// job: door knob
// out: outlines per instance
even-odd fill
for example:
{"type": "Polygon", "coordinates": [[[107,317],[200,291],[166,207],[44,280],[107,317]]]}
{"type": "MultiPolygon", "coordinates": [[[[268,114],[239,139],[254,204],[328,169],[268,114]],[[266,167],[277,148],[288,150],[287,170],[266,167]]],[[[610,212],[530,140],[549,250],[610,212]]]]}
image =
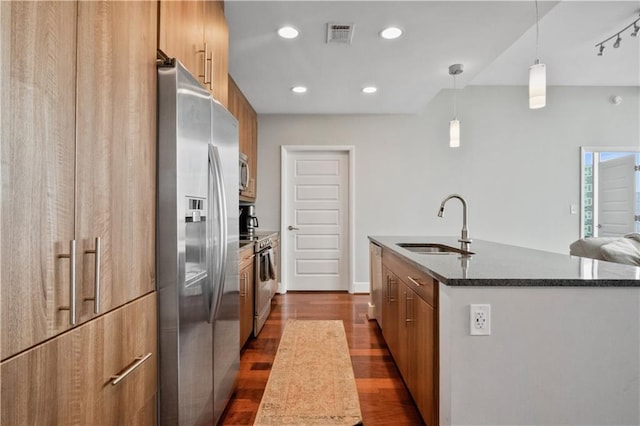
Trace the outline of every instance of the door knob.
{"type": "Polygon", "coordinates": [[[288,230],[299,230],[299,228],[289,225],[288,228],[288,230]]]}

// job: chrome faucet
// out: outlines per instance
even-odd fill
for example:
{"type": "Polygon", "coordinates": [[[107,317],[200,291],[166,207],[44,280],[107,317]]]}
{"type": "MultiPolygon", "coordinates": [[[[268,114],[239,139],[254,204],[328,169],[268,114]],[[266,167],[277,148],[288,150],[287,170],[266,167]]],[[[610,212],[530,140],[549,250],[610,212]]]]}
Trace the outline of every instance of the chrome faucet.
{"type": "Polygon", "coordinates": [[[460,200],[463,206],[463,222],[461,234],[461,238],[457,240],[461,243],[461,249],[465,251],[469,251],[469,246],[473,241],[469,238],[469,234],[467,222],[467,204],[463,197],[457,194],[451,194],[444,199],[441,203],[438,213],[438,217],[443,217],[445,205],[447,201],[453,198],[460,200]]]}

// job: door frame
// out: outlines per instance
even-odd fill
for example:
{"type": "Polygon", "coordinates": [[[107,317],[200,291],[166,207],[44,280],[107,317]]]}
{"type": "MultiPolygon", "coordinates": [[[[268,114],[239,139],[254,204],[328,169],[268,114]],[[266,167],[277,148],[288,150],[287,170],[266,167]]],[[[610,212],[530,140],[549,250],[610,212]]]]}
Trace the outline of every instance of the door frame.
{"type": "Polygon", "coordinates": [[[287,284],[290,278],[288,275],[288,268],[291,258],[288,235],[287,232],[286,214],[288,203],[290,202],[286,188],[290,172],[287,166],[290,154],[301,152],[338,153],[346,153],[348,158],[348,188],[347,213],[348,221],[347,225],[348,243],[348,292],[352,294],[356,292],[354,272],[355,246],[355,199],[354,195],[355,183],[355,147],[348,145],[281,145],[281,201],[280,205],[281,217],[281,260],[279,293],[286,293],[287,289],[287,284]]]}
{"type": "MultiPolygon", "coordinates": [[[[597,174],[597,155],[601,152],[635,152],[640,154],[640,148],[637,146],[580,146],[580,203],[579,238],[585,238],[584,226],[585,224],[585,201],[586,199],[584,191],[585,185],[585,154],[591,152],[594,156],[594,173],[597,174]]],[[[597,217],[596,211],[599,200],[597,198],[598,184],[597,179],[594,179],[593,193],[594,195],[594,224],[597,217]]],[[[596,232],[593,236],[597,236],[596,232]]]]}

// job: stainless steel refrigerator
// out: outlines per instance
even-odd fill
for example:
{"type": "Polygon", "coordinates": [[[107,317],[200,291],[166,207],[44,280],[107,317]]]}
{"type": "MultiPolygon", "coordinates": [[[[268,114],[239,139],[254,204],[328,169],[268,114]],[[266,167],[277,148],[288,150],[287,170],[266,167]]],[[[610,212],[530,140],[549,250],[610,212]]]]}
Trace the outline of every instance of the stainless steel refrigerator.
{"type": "Polygon", "coordinates": [[[157,274],[159,305],[159,422],[164,425],[178,425],[215,424],[219,419],[232,393],[239,366],[239,286],[238,261],[238,122],[178,61],[168,60],[158,67],[158,161],[157,274]]]}

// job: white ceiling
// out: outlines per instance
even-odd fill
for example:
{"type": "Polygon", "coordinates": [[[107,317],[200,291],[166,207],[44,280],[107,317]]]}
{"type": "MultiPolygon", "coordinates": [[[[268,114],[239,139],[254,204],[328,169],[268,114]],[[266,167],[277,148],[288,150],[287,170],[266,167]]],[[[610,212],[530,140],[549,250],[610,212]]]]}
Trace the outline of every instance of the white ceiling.
{"type": "MultiPolygon", "coordinates": [[[[442,89],[451,89],[454,81],[448,73],[448,65],[463,63],[466,71],[457,77],[458,88],[467,84],[490,85],[526,85],[529,67],[535,58],[535,3],[531,0],[500,1],[252,1],[226,0],[225,7],[230,36],[229,72],[258,113],[417,113],[442,89]],[[354,23],[352,45],[326,44],[326,24],[330,23],[354,23]],[[377,34],[382,28],[391,24],[401,26],[406,33],[398,40],[383,40],[377,34]],[[276,29],[284,25],[293,25],[302,32],[296,40],[283,40],[276,35],[276,29]],[[359,90],[366,85],[377,85],[378,93],[364,96],[359,90]],[[296,85],[306,85],[309,89],[305,95],[294,94],[289,89],[296,85]]],[[[597,57],[595,44],[616,33],[635,20],[640,12],[640,0],[606,1],[549,1],[539,0],[540,17],[539,58],[546,65],[549,85],[605,85],[640,86],[640,37],[631,38],[629,29],[624,33],[621,48],[613,49],[610,41],[603,57],[597,57]]]]}

